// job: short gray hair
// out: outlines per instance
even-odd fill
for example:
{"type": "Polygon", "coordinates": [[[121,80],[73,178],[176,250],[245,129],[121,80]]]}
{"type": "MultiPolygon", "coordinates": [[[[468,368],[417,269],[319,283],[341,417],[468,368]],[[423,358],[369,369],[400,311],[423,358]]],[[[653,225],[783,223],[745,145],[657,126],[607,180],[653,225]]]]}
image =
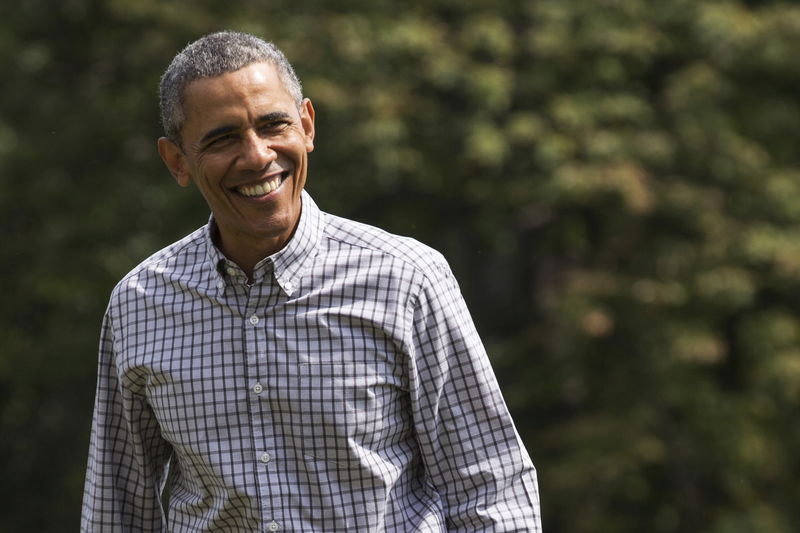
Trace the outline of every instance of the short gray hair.
{"type": "Polygon", "coordinates": [[[185,90],[189,83],[196,80],[215,77],[238,70],[254,63],[267,62],[275,66],[282,84],[299,107],[302,102],[302,86],[293,68],[285,56],[274,44],[249,34],[229,31],[223,31],[204,36],[190,44],[177,54],[161,78],[159,92],[161,120],[165,136],[180,145],[181,141],[180,131],[186,117],[184,106],[185,90]]]}

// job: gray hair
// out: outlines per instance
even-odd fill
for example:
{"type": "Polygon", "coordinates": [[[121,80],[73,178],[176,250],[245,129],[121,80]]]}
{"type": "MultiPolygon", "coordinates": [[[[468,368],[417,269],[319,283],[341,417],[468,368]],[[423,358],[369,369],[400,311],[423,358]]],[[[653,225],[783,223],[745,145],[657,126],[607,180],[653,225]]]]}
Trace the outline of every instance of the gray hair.
{"type": "Polygon", "coordinates": [[[184,95],[187,85],[195,80],[215,77],[235,71],[254,63],[267,62],[275,66],[282,84],[299,107],[302,102],[302,86],[293,68],[282,52],[272,43],[248,34],[229,31],[223,31],[204,36],[190,44],[177,54],[161,78],[159,90],[161,119],[166,137],[181,145],[180,131],[185,118],[184,95]]]}

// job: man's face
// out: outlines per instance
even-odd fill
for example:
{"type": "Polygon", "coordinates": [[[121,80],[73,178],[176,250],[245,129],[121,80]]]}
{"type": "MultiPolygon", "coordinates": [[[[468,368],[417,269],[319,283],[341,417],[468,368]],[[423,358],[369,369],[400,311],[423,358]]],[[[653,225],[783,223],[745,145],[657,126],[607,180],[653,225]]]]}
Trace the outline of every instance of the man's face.
{"type": "Polygon", "coordinates": [[[220,231],[222,246],[226,252],[249,248],[273,253],[283,247],[290,238],[299,218],[301,206],[300,196],[306,180],[308,152],[313,150],[314,128],[314,111],[310,101],[306,99],[299,108],[282,84],[274,66],[269,63],[256,63],[218,77],[197,80],[190,83],[185,90],[185,120],[181,130],[182,149],[166,139],[159,140],[159,152],[181,186],[194,182],[209,205],[220,231]]]}

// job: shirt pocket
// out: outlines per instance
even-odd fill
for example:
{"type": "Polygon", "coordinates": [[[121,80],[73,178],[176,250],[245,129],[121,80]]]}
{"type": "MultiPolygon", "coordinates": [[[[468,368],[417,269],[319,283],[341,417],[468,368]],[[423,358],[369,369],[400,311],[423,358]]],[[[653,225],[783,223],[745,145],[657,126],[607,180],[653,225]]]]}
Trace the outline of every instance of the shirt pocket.
{"type": "Polygon", "coordinates": [[[356,460],[365,452],[379,452],[404,439],[411,429],[407,393],[388,372],[384,373],[365,365],[323,362],[323,363],[302,363],[299,370],[300,388],[304,407],[301,414],[303,442],[303,452],[308,458],[324,460],[334,464],[343,464],[356,460]]]}

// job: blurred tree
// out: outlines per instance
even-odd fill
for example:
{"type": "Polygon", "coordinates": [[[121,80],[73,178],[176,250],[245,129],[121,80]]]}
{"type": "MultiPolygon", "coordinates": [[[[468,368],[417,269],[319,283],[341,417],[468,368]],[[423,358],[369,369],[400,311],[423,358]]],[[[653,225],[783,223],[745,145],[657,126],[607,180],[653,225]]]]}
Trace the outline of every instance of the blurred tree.
{"type": "Polygon", "coordinates": [[[99,323],[109,291],[119,278],[145,256],[205,222],[207,213],[200,197],[176,187],[156,156],[158,77],[176,51],[203,33],[225,28],[254,32],[277,42],[295,64],[318,113],[318,136],[307,187],[324,209],[418,238],[442,250],[451,262],[489,349],[518,425],[540,472],[545,529],[550,532],[792,532],[800,528],[797,402],[800,397],[800,160],[793,145],[800,133],[799,68],[793,53],[800,41],[800,8],[787,2],[719,0],[536,0],[452,0],[305,2],[106,0],[30,1],[0,7],[0,63],[10,75],[0,98],[0,211],[5,237],[0,268],[5,284],[0,357],[0,454],[5,481],[0,488],[3,531],[62,531],[77,524],[88,440],[99,323]]]}

